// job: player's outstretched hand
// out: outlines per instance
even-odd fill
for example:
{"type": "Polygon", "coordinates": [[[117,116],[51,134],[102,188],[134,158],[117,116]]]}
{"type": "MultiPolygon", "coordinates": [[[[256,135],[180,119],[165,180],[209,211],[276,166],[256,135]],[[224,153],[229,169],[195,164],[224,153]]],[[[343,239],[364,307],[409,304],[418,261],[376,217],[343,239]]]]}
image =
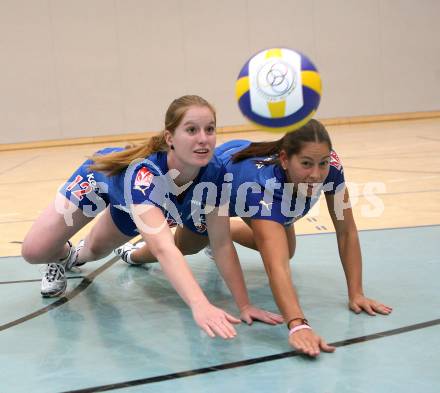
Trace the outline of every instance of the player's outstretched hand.
{"type": "Polygon", "coordinates": [[[241,321],[223,310],[214,306],[210,303],[206,303],[192,308],[193,317],[198,326],[206,332],[211,338],[218,336],[224,339],[229,339],[234,338],[237,334],[233,324],[239,324],[241,321]]]}
{"type": "Polygon", "coordinates": [[[272,325],[280,324],[284,322],[283,317],[278,314],[266,311],[250,304],[245,306],[240,309],[240,319],[250,325],[256,320],[272,325]]]}
{"type": "Polygon", "coordinates": [[[297,331],[289,336],[289,342],[298,352],[312,357],[316,357],[320,354],[321,350],[325,352],[334,352],[336,348],[327,344],[321,337],[314,333],[312,329],[302,329],[297,331]]]}
{"type": "Polygon", "coordinates": [[[363,295],[358,295],[349,299],[349,306],[350,310],[351,310],[357,314],[361,313],[363,311],[370,315],[374,316],[377,313],[381,314],[386,315],[390,314],[392,312],[392,308],[388,306],[374,300],[368,298],[363,295]]]}

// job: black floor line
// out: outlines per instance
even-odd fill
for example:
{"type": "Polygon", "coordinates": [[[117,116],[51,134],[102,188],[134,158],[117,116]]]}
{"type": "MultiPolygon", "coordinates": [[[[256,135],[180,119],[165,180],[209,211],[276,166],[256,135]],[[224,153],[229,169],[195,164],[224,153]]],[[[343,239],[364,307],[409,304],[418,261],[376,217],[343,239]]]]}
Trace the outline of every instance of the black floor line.
{"type": "Polygon", "coordinates": [[[357,196],[360,197],[366,197],[374,195],[375,196],[382,196],[387,197],[385,196],[402,195],[418,194],[429,193],[435,193],[440,191],[440,189],[428,189],[430,190],[411,191],[391,192],[387,193],[389,192],[370,194],[363,195],[361,194],[357,196]]]}
{"type": "MultiPolygon", "coordinates": [[[[6,281],[0,282],[0,285],[9,284],[25,283],[34,282],[40,282],[41,280],[41,278],[37,279],[20,280],[14,281],[6,281]]],[[[69,280],[72,279],[81,279],[86,278],[83,276],[70,276],[68,277],[65,278],[69,280]]]]}
{"type": "MultiPolygon", "coordinates": [[[[255,358],[234,362],[221,364],[208,367],[185,371],[176,373],[168,374],[111,384],[76,390],[66,391],[62,393],[82,393],[101,392],[160,382],[170,380],[183,378],[225,370],[253,365],[286,358],[300,356],[296,351],[291,351],[282,353],[255,358]]],[[[440,324],[440,319],[437,319],[425,322],[390,330],[331,343],[334,347],[341,347],[373,340],[391,336],[438,325],[440,324]]]]}
{"type": "MultiPolygon", "coordinates": [[[[67,178],[54,178],[46,179],[48,178],[44,178],[42,179],[28,180],[27,178],[26,182],[26,186],[27,185],[35,183],[41,184],[42,183],[58,182],[62,185],[65,181],[66,183],[67,178]]],[[[0,186],[11,185],[18,185],[23,184],[23,181],[15,181],[13,182],[0,182],[0,186]]],[[[409,158],[413,160],[413,157],[409,158]]]]}
{"type": "Polygon", "coordinates": [[[19,219],[17,220],[5,221],[1,221],[0,223],[1,225],[6,224],[25,223],[23,222],[33,222],[36,220],[34,219],[19,219]]]}
{"type": "Polygon", "coordinates": [[[422,136],[418,136],[418,138],[432,141],[440,142],[440,139],[439,138],[435,138],[422,136]]]}
{"type": "MultiPolygon", "coordinates": [[[[52,303],[25,316],[15,320],[2,325],[0,325],[0,331],[2,331],[18,325],[25,322],[37,317],[61,306],[74,298],[88,287],[93,281],[96,277],[114,264],[120,258],[115,256],[90,274],[83,278],[80,284],[75,288],[64,296],[52,303]]],[[[40,296],[37,293],[36,296],[40,296]]]]}
{"type": "Polygon", "coordinates": [[[6,169],[2,169],[4,170],[0,171],[0,175],[2,175],[6,173],[9,173],[15,169],[24,165],[40,157],[41,156],[37,155],[29,158],[18,163],[13,166],[6,169]]]}
{"type": "MultiPolygon", "coordinates": [[[[169,374],[112,384],[77,390],[66,391],[65,393],[73,393],[100,392],[147,384],[197,375],[251,365],[291,357],[299,356],[298,352],[292,351],[229,363],[169,374]]],[[[0,326],[0,331],[2,331],[25,322],[56,308],[66,303],[75,297],[89,286],[97,276],[112,266],[120,258],[114,257],[87,276],[83,277],[83,281],[74,289],[70,293],[59,299],[49,305],[23,317],[0,326]]],[[[341,347],[385,337],[434,326],[440,324],[440,318],[430,321],[377,333],[336,342],[331,344],[337,347],[341,347]]],[[[422,226],[377,229],[365,231],[376,231],[398,229],[405,229],[429,227],[437,227],[440,225],[426,225],[422,226]]],[[[39,281],[37,280],[24,280],[21,282],[32,281],[39,281]]],[[[81,278],[79,277],[69,277],[72,278],[81,278]]]]}

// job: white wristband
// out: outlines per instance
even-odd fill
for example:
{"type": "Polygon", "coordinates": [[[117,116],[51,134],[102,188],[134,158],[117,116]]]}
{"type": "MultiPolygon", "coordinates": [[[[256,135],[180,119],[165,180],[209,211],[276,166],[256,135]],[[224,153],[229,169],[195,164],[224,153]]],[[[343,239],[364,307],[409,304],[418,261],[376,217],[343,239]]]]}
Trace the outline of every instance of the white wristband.
{"type": "Polygon", "coordinates": [[[296,326],[290,329],[289,332],[289,336],[300,330],[305,329],[311,329],[311,327],[310,326],[305,324],[301,324],[301,325],[296,326]]]}

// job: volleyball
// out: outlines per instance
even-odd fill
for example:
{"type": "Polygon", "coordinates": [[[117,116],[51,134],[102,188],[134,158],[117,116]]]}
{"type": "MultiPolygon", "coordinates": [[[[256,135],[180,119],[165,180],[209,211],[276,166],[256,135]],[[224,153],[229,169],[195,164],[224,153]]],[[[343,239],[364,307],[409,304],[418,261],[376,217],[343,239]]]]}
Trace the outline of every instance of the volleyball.
{"type": "Polygon", "coordinates": [[[308,122],[315,114],[320,102],[322,88],[320,75],[311,60],[304,55],[291,49],[283,48],[271,48],[259,52],[250,58],[242,68],[236,82],[236,96],[240,110],[244,116],[262,130],[276,132],[287,132],[295,130],[308,122]]]}

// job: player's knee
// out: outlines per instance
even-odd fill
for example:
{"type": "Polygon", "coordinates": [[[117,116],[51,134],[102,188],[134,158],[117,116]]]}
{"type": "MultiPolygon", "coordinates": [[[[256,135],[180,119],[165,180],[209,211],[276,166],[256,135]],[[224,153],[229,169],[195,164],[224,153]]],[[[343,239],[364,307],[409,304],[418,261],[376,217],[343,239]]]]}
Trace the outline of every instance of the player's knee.
{"type": "Polygon", "coordinates": [[[188,248],[183,248],[181,252],[182,252],[183,255],[192,255],[197,254],[200,250],[202,248],[197,248],[192,247],[188,248]]]}
{"type": "Polygon", "coordinates": [[[24,259],[29,263],[34,264],[48,263],[49,259],[49,255],[40,248],[36,244],[32,244],[28,241],[24,241],[21,248],[21,254],[24,259]]]}
{"type": "Polygon", "coordinates": [[[86,241],[86,245],[89,252],[93,257],[94,260],[99,259],[105,257],[111,253],[112,252],[112,248],[110,248],[105,244],[91,240],[88,241],[86,241]]]}
{"type": "Polygon", "coordinates": [[[184,243],[186,242],[182,242],[176,241],[176,245],[183,255],[192,255],[196,254],[202,249],[206,246],[202,243],[198,244],[187,244],[191,242],[184,243]]]}

